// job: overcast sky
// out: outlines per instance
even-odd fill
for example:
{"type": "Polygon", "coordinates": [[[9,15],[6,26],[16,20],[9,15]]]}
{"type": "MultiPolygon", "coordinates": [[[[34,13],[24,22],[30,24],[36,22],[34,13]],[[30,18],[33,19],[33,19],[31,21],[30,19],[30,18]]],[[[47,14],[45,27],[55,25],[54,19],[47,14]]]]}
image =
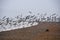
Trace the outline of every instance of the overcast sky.
{"type": "Polygon", "coordinates": [[[59,4],[60,0],[0,0],[0,17],[7,16],[7,17],[11,17],[16,16],[20,14],[27,15],[28,13],[28,11],[32,11],[34,13],[32,14],[41,13],[39,14],[44,13],[48,13],[46,14],[50,15],[54,13],[55,13],[59,14],[60,12],[60,7],[59,9],[60,5],[60,2],[59,4]]]}

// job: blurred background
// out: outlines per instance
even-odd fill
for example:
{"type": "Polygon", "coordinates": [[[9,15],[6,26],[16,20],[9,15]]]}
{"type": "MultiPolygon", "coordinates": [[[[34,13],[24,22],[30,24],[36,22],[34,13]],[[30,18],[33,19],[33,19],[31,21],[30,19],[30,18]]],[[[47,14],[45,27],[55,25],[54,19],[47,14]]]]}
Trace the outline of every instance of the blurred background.
{"type": "Polygon", "coordinates": [[[18,15],[23,14],[23,16],[30,14],[28,12],[30,11],[34,14],[40,13],[41,14],[47,13],[48,15],[46,16],[48,16],[54,13],[58,14],[60,17],[60,0],[0,0],[0,18],[2,18],[4,16],[10,17],[14,17],[18,15]]]}

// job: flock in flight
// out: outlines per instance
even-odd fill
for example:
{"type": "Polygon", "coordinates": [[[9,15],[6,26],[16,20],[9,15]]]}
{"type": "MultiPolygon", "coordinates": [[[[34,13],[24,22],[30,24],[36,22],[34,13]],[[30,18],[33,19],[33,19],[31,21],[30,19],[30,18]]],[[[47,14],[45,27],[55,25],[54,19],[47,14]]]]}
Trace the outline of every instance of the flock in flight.
{"type": "Polygon", "coordinates": [[[53,14],[47,17],[46,18],[47,13],[39,15],[41,14],[39,13],[36,14],[38,15],[32,15],[32,13],[30,10],[29,12],[31,15],[28,15],[24,17],[21,17],[24,15],[19,15],[14,18],[7,17],[5,16],[2,18],[0,18],[0,27],[6,28],[3,26],[5,26],[9,25],[10,27],[13,26],[19,26],[22,25],[20,24],[25,25],[26,23],[29,24],[33,25],[33,23],[37,22],[35,23],[46,22],[60,22],[60,17],[57,17],[56,13],[53,14]]]}

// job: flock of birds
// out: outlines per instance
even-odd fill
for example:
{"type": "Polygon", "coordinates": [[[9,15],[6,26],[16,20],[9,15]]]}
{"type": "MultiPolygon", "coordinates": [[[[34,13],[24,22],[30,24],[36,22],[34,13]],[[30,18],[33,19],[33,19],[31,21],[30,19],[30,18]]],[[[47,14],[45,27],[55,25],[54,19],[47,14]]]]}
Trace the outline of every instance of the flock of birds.
{"type": "Polygon", "coordinates": [[[41,16],[38,12],[37,17],[36,15],[32,15],[32,14],[32,12],[30,10],[29,12],[31,15],[27,15],[26,17],[22,17],[22,15],[18,16],[17,16],[14,18],[7,17],[5,16],[1,19],[0,20],[0,31],[5,31],[14,29],[21,28],[29,27],[39,24],[41,22],[60,22],[60,17],[57,17],[57,15],[55,13],[48,17],[44,17],[47,15],[46,13],[42,15],[41,16]]]}

